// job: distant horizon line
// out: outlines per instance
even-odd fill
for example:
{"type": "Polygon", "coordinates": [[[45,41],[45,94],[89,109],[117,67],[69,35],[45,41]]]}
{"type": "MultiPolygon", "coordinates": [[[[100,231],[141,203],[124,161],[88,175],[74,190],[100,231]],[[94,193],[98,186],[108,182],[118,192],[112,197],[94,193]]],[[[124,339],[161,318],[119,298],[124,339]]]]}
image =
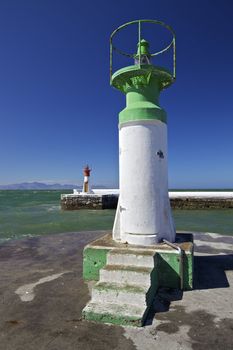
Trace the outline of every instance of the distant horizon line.
{"type": "MultiPolygon", "coordinates": [[[[38,190],[49,189],[49,187],[54,187],[58,186],[57,190],[68,189],[73,190],[71,189],[79,188],[77,189],[82,188],[82,184],[64,183],[63,184],[58,182],[52,182],[28,181],[23,181],[25,182],[12,183],[4,184],[0,184],[0,190],[34,190],[38,190]],[[32,186],[34,186],[32,185],[36,186],[33,188],[26,188],[32,186]],[[18,188],[16,187],[21,187],[22,188],[18,188]],[[45,188],[42,187],[44,186],[45,188]]],[[[179,187],[174,186],[174,187],[169,188],[169,191],[177,190],[184,191],[190,190],[192,191],[205,190],[209,191],[213,190],[218,191],[229,190],[233,191],[233,187],[219,187],[221,186],[212,187],[198,186],[200,187],[195,186],[179,187]]],[[[94,189],[119,189],[119,186],[113,186],[93,184],[92,187],[94,189]]],[[[52,189],[56,190],[56,187],[52,189]]]]}

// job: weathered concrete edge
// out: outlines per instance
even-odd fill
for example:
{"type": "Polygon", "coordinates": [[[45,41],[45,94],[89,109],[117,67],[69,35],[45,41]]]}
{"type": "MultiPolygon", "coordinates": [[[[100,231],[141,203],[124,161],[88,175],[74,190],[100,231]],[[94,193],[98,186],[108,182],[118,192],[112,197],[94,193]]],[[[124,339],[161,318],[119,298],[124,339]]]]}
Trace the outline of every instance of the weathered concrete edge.
{"type": "Polygon", "coordinates": [[[96,313],[88,311],[88,312],[84,310],[82,314],[83,319],[85,319],[89,321],[93,321],[98,322],[113,324],[123,326],[128,326],[128,325],[137,327],[141,326],[142,322],[141,317],[136,317],[121,315],[120,313],[116,316],[106,312],[107,313],[96,313]]]}

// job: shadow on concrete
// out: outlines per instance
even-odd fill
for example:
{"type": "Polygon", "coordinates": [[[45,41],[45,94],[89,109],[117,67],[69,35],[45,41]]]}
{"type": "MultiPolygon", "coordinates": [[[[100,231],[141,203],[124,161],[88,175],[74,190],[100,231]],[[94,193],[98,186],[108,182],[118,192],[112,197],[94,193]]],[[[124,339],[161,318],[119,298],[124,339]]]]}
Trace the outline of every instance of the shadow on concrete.
{"type": "Polygon", "coordinates": [[[206,289],[221,288],[225,288],[229,287],[228,280],[225,271],[229,270],[233,270],[233,254],[229,254],[227,255],[200,256],[194,256],[194,289],[206,289]]]}
{"type": "Polygon", "coordinates": [[[148,313],[147,317],[145,321],[144,326],[151,325],[155,316],[156,313],[161,312],[166,312],[168,311],[170,307],[170,303],[173,301],[181,300],[183,296],[183,292],[179,289],[171,288],[161,288],[163,287],[159,288],[156,294],[153,304],[148,313]]]}
{"type": "MultiPolygon", "coordinates": [[[[226,288],[230,287],[226,274],[226,270],[233,270],[233,253],[228,255],[199,256],[194,256],[194,289],[202,290],[203,289],[226,288]]],[[[146,326],[152,324],[154,317],[156,313],[160,313],[167,312],[170,307],[170,303],[173,301],[181,300],[183,296],[183,291],[177,288],[168,288],[164,287],[158,289],[152,306],[149,311],[146,319],[144,325],[146,326]]]]}

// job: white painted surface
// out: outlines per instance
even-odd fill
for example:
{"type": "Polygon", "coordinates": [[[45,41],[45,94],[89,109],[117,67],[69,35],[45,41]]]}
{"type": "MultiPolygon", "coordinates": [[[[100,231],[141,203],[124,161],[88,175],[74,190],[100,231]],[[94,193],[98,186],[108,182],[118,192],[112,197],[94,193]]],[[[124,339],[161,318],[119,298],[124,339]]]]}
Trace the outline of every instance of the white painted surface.
{"type": "MultiPolygon", "coordinates": [[[[119,195],[119,189],[92,189],[91,193],[93,194],[100,195],[119,195]]],[[[80,190],[76,189],[73,189],[73,194],[65,194],[65,196],[72,196],[77,195],[84,192],[80,192],[80,190]]]]}
{"type": "Polygon", "coordinates": [[[84,196],[89,195],[97,195],[95,194],[94,194],[92,190],[88,192],[78,191],[80,190],[74,189],[73,188],[73,193],[71,194],[61,194],[61,200],[62,198],[71,197],[76,197],[78,194],[78,196],[80,195],[84,196]]]}
{"type": "Polygon", "coordinates": [[[118,231],[114,232],[113,237],[115,239],[120,236],[121,242],[127,242],[131,244],[146,245],[154,244],[160,241],[164,238],[170,241],[175,241],[175,231],[173,221],[171,215],[170,203],[168,197],[167,162],[167,129],[166,124],[156,120],[152,121],[142,121],[126,123],[120,127],[119,135],[120,157],[120,201],[119,209],[117,214],[119,223],[115,223],[114,227],[118,227],[118,231]],[[160,158],[157,152],[163,152],[163,158],[160,158]]]}
{"type": "MultiPolygon", "coordinates": [[[[233,198],[233,191],[169,191],[169,198],[188,198],[186,197],[193,198],[233,198]]],[[[93,189],[92,192],[99,195],[112,194],[119,195],[120,191],[119,189],[93,189]]],[[[72,196],[80,193],[78,189],[74,189],[72,194],[64,194],[64,196],[72,196]]]]}
{"type": "Polygon", "coordinates": [[[103,195],[110,194],[119,195],[119,189],[92,189],[93,193],[96,194],[103,195]]]}
{"type": "Polygon", "coordinates": [[[79,194],[85,193],[83,194],[87,193],[90,194],[88,193],[93,193],[91,188],[90,177],[88,176],[84,176],[83,188],[81,193],[79,194]],[[87,183],[87,187],[88,189],[86,193],[85,191],[85,187],[87,183]]]}
{"type": "Polygon", "coordinates": [[[118,200],[117,207],[115,216],[114,221],[112,233],[112,236],[113,240],[120,242],[121,242],[121,237],[120,220],[120,197],[119,195],[118,200]]]}
{"type": "Polygon", "coordinates": [[[190,192],[192,191],[179,192],[173,191],[175,192],[169,192],[169,197],[172,198],[213,198],[233,198],[233,192],[229,191],[223,191],[219,192],[213,191],[210,192],[206,191],[190,192]]]}

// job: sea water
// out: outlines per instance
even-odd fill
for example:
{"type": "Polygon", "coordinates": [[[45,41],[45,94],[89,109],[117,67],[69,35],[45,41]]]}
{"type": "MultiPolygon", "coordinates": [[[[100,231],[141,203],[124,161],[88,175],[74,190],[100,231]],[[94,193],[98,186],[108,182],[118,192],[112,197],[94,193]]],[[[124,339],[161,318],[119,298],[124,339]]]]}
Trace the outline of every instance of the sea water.
{"type": "MultiPolygon", "coordinates": [[[[65,211],[61,210],[60,205],[60,195],[63,193],[69,193],[69,191],[41,190],[28,190],[24,191],[20,190],[16,191],[5,190],[0,192],[0,242],[10,239],[15,239],[32,236],[91,230],[107,230],[112,228],[115,214],[115,210],[87,210],[65,211]]],[[[190,231],[198,231],[211,232],[229,235],[233,235],[233,209],[224,209],[218,210],[213,209],[209,210],[173,210],[173,214],[177,230],[190,231]]]]}

